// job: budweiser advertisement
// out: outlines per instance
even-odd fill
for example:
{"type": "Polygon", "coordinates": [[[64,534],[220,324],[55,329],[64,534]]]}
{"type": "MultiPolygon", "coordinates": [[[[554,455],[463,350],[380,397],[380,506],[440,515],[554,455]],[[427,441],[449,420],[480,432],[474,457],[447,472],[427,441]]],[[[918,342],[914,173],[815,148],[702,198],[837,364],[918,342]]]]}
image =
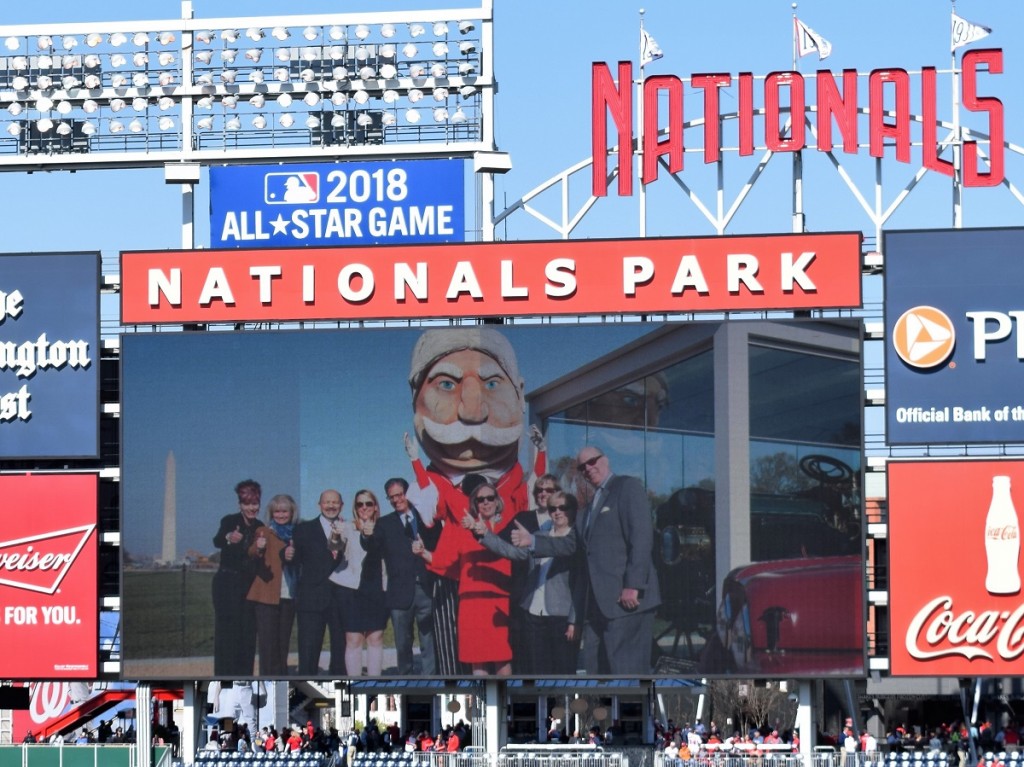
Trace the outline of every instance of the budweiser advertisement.
{"type": "Polygon", "coordinates": [[[3,612],[3,653],[0,657],[0,679],[91,679],[97,676],[98,605],[97,598],[97,476],[90,474],[67,475],[0,475],[0,503],[5,521],[3,538],[0,542],[0,600],[3,612]]]}
{"type": "Polygon", "coordinates": [[[694,238],[663,238],[441,245],[130,252],[121,253],[121,311],[124,324],[301,320],[333,320],[724,311],[860,307],[860,232],[694,238]]]}
{"type": "Polygon", "coordinates": [[[887,473],[890,528],[890,568],[891,672],[897,676],[1002,676],[1019,674],[1024,645],[1024,600],[1021,593],[1020,528],[1018,509],[1024,508],[1024,461],[959,461],[892,462],[887,473]]]}

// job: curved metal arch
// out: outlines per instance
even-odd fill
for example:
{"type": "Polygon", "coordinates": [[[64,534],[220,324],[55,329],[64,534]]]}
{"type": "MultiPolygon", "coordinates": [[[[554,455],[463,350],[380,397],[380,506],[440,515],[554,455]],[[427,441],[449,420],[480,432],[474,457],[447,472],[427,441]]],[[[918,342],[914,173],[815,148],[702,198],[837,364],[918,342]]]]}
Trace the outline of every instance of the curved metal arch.
{"type": "MultiPolygon", "coordinates": [[[[553,231],[559,239],[570,239],[574,230],[595,207],[601,199],[591,194],[575,209],[571,202],[570,187],[575,176],[593,166],[593,155],[572,165],[539,184],[492,218],[492,227],[498,226],[520,211],[530,215],[553,231]],[[556,190],[559,197],[557,218],[544,213],[537,204],[551,190],[556,190]]],[[[717,235],[724,234],[754,187],[777,152],[764,148],[748,178],[727,206],[725,202],[726,191],[722,169],[725,152],[739,152],[734,149],[723,149],[723,157],[716,163],[719,167],[713,202],[707,201],[683,178],[684,173],[670,173],[669,177],[689,201],[709,223],[717,235]]],[[[857,185],[835,151],[814,151],[825,156],[868,219],[876,239],[880,243],[881,229],[930,170],[921,166],[887,205],[883,201],[883,168],[887,158],[871,158],[875,164],[875,183],[867,194],[857,185]]],[[[938,154],[951,153],[956,145],[957,126],[945,120],[936,120],[937,129],[947,132],[938,141],[938,154]]],[[[991,139],[987,134],[959,125],[961,140],[979,141],[979,158],[987,164],[988,156],[980,147],[991,139]]],[[[1024,193],[1006,175],[1001,183],[1019,204],[1024,205],[1024,193]]],[[[1004,148],[1008,153],[1024,156],[1024,147],[1009,141],[1003,141],[1004,148]]],[[[683,130],[703,126],[705,121],[702,117],[682,123],[683,130]]],[[[806,126],[816,140],[816,129],[809,117],[805,117],[806,126]]],[[[619,175],[617,164],[608,175],[609,184],[619,175]]],[[[722,121],[738,119],[738,112],[721,115],[722,121]]],[[[858,116],[870,115],[869,107],[857,107],[858,116]]],[[[607,156],[618,155],[618,145],[608,149],[607,156]]],[[[912,122],[924,123],[921,115],[910,115],[912,122]]],[[[668,164],[659,157],[659,166],[668,172],[668,164]]],[[[764,116],[764,107],[753,110],[755,115],[764,116]]],[[[668,128],[659,130],[659,137],[668,136],[668,128]]],[[[702,148],[683,150],[690,153],[704,152],[702,148]]],[[[860,142],[857,149],[867,148],[868,144],[860,142]]],[[[894,117],[893,111],[886,111],[885,117],[894,117]]],[[[815,113],[817,108],[812,106],[808,113],[815,113]]],[[[786,153],[791,157],[805,153],[786,153]]]]}

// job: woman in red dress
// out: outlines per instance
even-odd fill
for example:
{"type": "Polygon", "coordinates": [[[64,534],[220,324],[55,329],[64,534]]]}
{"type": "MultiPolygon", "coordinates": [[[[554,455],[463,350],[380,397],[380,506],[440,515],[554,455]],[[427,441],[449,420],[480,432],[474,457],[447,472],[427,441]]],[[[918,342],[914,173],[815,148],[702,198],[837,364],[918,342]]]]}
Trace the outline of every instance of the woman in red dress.
{"type": "Polygon", "coordinates": [[[435,550],[430,552],[417,540],[413,550],[427,561],[430,570],[440,575],[457,581],[459,597],[457,621],[459,660],[470,665],[474,675],[507,676],[511,674],[512,653],[509,641],[509,584],[511,573],[511,562],[490,552],[479,543],[474,530],[481,535],[484,531],[499,532],[509,521],[502,519],[503,502],[495,485],[485,481],[474,488],[469,495],[470,509],[460,524],[446,523],[435,550]]]}

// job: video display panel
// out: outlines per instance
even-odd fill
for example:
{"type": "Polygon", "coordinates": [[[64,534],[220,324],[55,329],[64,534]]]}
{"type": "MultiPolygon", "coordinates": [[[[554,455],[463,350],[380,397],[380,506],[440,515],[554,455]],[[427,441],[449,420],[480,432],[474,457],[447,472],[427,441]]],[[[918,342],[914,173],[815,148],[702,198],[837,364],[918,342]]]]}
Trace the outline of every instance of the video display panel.
{"type": "Polygon", "coordinates": [[[408,678],[621,676],[748,675],[757,669],[804,677],[864,673],[863,576],[860,499],[862,392],[858,323],[770,322],[751,344],[742,384],[709,363],[706,353],[734,323],[561,324],[283,332],[131,334],[122,337],[123,674],[127,678],[408,678]],[[732,427],[715,415],[739,387],[753,411],[742,446],[753,476],[724,492],[729,476],[716,462],[716,445],[732,427]],[[717,535],[741,526],[747,543],[723,546],[717,535]],[[704,338],[690,351],[676,334],[689,328],[704,338]],[[571,405],[555,412],[544,403],[555,393],[571,405]],[[791,382],[787,396],[773,395],[780,375],[791,382]]]}

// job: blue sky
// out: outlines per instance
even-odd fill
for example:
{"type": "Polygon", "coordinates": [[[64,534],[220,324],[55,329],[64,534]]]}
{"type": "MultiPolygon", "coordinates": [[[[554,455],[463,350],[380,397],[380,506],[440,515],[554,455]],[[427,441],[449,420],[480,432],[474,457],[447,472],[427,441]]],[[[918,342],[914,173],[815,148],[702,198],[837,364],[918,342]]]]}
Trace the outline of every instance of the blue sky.
{"type": "MultiPolygon", "coordinates": [[[[649,75],[749,71],[759,75],[792,66],[792,7],[778,0],[725,0],[713,4],[682,3],[677,0],[561,2],[495,0],[495,66],[500,89],[496,105],[498,147],[511,153],[514,169],[498,181],[498,204],[510,204],[542,182],[590,155],[590,62],[637,59],[639,8],[644,6],[646,25],[666,55],[646,69],[649,75]]],[[[0,174],[6,250],[102,250],[112,265],[119,250],[179,248],[180,190],[164,185],[161,170],[64,173],[0,174]]],[[[833,70],[931,66],[949,68],[949,1],[837,3],[831,0],[808,0],[799,4],[797,15],[833,44],[832,56],[820,65],[833,70]]],[[[1005,49],[1004,73],[982,86],[1004,101],[1008,140],[1024,144],[1015,127],[1024,119],[1024,48],[1013,43],[1024,26],[1024,7],[1020,3],[961,0],[955,5],[960,15],[995,30],[982,44],[1005,49]]],[[[178,0],[109,0],[91,5],[57,0],[48,4],[6,3],[0,13],[1,24],[179,18],[182,10],[178,0]]],[[[823,155],[810,151],[804,159],[809,229],[871,229],[823,155]]],[[[781,155],[772,163],[729,232],[789,231],[789,160],[781,155]]],[[[713,234],[709,225],[665,177],[649,189],[648,235],[713,234]]],[[[246,15],[294,14],[457,7],[463,3],[297,0],[289,3],[249,0],[243,5],[246,15]]],[[[928,175],[892,219],[895,228],[951,225],[949,181],[928,175]]],[[[1020,206],[1004,188],[966,191],[965,226],[1012,225],[1019,217],[1020,206]]],[[[638,232],[637,200],[602,200],[578,230],[577,236],[632,236],[638,232]]],[[[553,234],[521,212],[513,215],[500,233],[510,239],[545,239],[553,234]]],[[[195,18],[238,17],[240,4],[226,0],[194,0],[195,18]]],[[[713,178],[695,156],[687,156],[687,178],[708,199],[713,178]]],[[[840,155],[860,184],[870,184],[874,168],[863,150],[857,158],[840,155]]],[[[893,198],[919,167],[917,147],[913,164],[895,166],[886,200],[893,198]]],[[[750,175],[755,157],[749,163],[727,162],[727,185],[733,195],[750,175]]],[[[204,179],[197,192],[200,244],[208,237],[204,220],[209,188],[204,179]]],[[[950,119],[948,80],[940,75],[938,117],[950,119]]],[[[686,87],[688,117],[700,109],[699,92],[686,87]]],[[[807,56],[797,66],[806,73],[818,67],[816,56],[807,56]]],[[[726,95],[723,110],[735,105],[726,95]]],[[[686,142],[698,146],[699,135],[686,142]]]]}

